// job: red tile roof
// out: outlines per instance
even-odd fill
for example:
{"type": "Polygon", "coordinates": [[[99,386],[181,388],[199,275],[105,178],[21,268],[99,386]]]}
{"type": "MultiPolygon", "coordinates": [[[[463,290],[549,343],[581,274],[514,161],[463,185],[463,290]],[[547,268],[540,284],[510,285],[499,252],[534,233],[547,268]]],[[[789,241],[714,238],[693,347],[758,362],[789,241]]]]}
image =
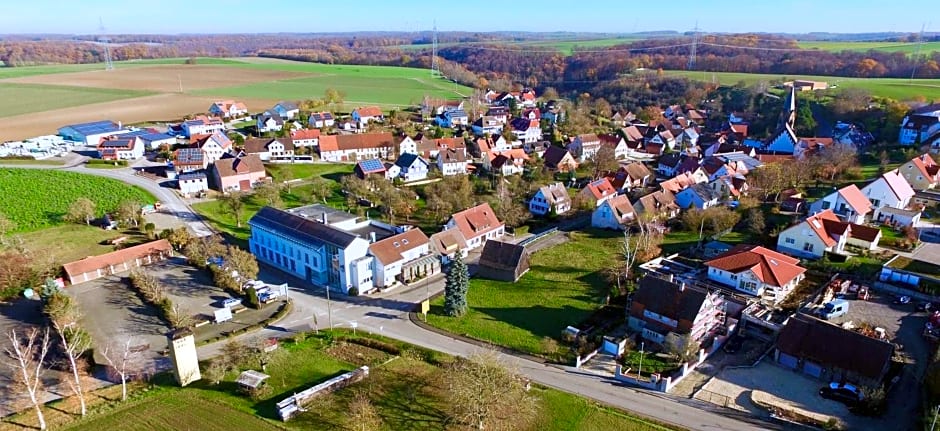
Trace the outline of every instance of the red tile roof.
{"type": "Polygon", "coordinates": [[[319,147],[321,152],[364,149],[366,148],[393,147],[394,139],[391,133],[361,133],[363,134],[343,135],[321,135],[319,142],[319,147]]]}
{"type": "Polygon", "coordinates": [[[585,188],[595,200],[600,200],[614,195],[617,193],[615,188],[607,178],[601,178],[603,179],[596,180],[588,184],[585,188]]]}
{"type": "Polygon", "coordinates": [[[454,223],[466,241],[476,237],[498,229],[504,225],[498,220],[494,212],[487,202],[451,215],[454,223]]]}
{"type": "Polygon", "coordinates": [[[824,243],[828,247],[835,245],[836,243],[832,236],[827,228],[833,226],[830,222],[840,223],[840,219],[838,217],[830,208],[807,218],[805,222],[824,243]]]}
{"type": "Polygon", "coordinates": [[[375,117],[382,116],[382,112],[380,108],[376,106],[368,106],[366,107],[360,107],[356,109],[360,117],[375,117]]]}
{"type": "Polygon", "coordinates": [[[301,140],[318,139],[322,132],[318,129],[300,129],[302,130],[292,131],[291,136],[292,140],[301,140]]]}
{"type": "Polygon", "coordinates": [[[368,248],[370,253],[384,265],[388,265],[404,259],[402,253],[409,251],[413,249],[429,243],[428,237],[419,229],[414,228],[370,244],[368,248]]]}
{"type": "Polygon", "coordinates": [[[930,155],[925,153],[911,160],[911,161],[926,179],[935,180],[938,172],[937,164],[930,155]]]}
{"type": "Polygon", "coordinates": [[[107,270],[109,266],[118,265],[137,258],[163,253],[171,253],[172,247],[166,239],[162,239],[96,256],[87,257],[83,259],[63,265],[64,270],[70,279],[79,275],[101,269],[107,270]]]}
{"type": "Polygon", "coordinates": [[[901,201],[907,200],[913,197],[915,193],[909,183],[900,175],[898,170],[897,169],[884,173],[882,176],[887,183],[889,187],[898,199],[901,201]]]}
{"type": "Polygon", "coordinates": [[[779,287],[783,286],[805,272],[805,268],[798,266],[799,260],[759,246],[741,244],[711,260],[706,262],[707,266],[712,267],[736,274],[749,270],[753,272],[757,278],[766,284],[779,287]]]}
{"type": "Polygon", "coordinates": [[[837,191],[843,198],[854,210],[858,214],[863,215],[870,212],[872,204],[856,185],[853,184],[842,188],[837,191]]]}

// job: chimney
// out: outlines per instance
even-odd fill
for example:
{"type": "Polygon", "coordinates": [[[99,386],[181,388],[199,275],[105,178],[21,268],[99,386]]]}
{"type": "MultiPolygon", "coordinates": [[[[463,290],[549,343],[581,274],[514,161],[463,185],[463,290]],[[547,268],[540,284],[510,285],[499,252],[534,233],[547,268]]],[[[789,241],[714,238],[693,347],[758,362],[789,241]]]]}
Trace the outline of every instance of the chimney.
{"type": "Polygon", "coordinates": [[[376,242],[376,234],[375,232],[371,232],[369,233],[370,237],[370,242],[372,243],[376,242]]]}
{"type": "Polygon", "coordinates": [[[685,282],[681,282],[680,284],[679,282],[679,292],[684,292],[685,288],[686,290],[686,286],[685,282]]]}
{"type": "Polygon", "coordinates": [[[120,120],[118,123],[118,127],[119,129],[123,128],[122,123],[120,120]]]}
{"type": "Polygon", "coordinates": [[[321,222],[324,224],[328,224],[328,222],[327,213],[324,211],[321,216],[321,222]]]}
{"type": "Polygon", "coordinates": [[[666,280],[670,282],[673,282],[674,280],[674,275],[670,273],[671,274],[667,274],[667,276],[666,280]]]}

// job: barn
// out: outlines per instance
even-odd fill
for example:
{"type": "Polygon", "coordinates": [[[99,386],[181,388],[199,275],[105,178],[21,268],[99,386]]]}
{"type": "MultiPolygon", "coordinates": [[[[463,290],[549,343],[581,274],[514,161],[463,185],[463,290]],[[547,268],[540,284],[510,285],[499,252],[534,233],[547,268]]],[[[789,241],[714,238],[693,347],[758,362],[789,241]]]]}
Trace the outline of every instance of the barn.
{"type": "Polygon", "coordinates": [[[130,132],[121,127],[121,124],[108,120],[68,125],[62,127],[58,129],[58,134],[66,140],[84,143],[84,145],[91,146],[97,146],[102,138],[110,136],[130,132]]]}
{"type": "Polygon", "coordinates": [[[101,255],[88,257],[62,266],[71,285],[89,281],[102,277],[128,271],[138,267],[164,260],[171,256],[172,248],[169,242],[164,239],[130,247],[101,255]]]}
{"type": "Polygon", "coordinates": [[[491,240],[486,242],[479,260],[479,265],[476,276],[499,281],[516,282],[529,268],[529,258],[528,253],[524,246],[491,240]]]}

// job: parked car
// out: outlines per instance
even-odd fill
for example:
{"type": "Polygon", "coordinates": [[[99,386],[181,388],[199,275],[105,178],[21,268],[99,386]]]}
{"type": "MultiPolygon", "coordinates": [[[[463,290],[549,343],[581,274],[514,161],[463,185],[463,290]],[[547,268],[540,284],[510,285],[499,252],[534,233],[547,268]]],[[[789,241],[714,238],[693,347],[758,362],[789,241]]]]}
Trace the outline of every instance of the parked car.
{"type": "Polygon", "coordinates": [[[864,398],[859,388],[856,387],[850,384],[843,384],[832,382],[828,386],[824,387],[819,390],[819,395],[824,398],[840,402],[850,407],[854,407],[864,398]]]}
{"type": "Polygon", "coordinates": [[[236,298],[230,298],[223,300],[222,305],[223,303],[223,307],[227,308],[231,308],[242,304],[242,299],[236,298]]]}

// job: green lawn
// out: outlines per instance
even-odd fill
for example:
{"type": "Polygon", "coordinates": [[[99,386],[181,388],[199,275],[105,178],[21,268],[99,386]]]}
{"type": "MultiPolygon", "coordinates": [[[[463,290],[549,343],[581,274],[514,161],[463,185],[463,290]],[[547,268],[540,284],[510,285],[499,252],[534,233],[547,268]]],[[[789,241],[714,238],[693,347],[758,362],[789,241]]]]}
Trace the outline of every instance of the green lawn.
{"type": "Polygon", "coordinates": [[[434,300],[428,318],[430,324],[457,334],[463,334],[528,353],[544,354],[541,342],[545,337],[558,338],[566,326],[580,323],[600,306],[610,288],[601,271],[614,260],[618,245],[623,239],[619,232],[592,230],[575,233],[574,238],[566,243],[543,250],[531,256],[530,270],[516,283],[499,282],[475,278],[470,281],[467,300],[470,308],[467,314],[459,318],[449,317],[443,314],[443,296],[434,300]]]}
{"type": "Polygon", "coordinates": [[[348,108],[363,104],[377,104],[386,109],[392,109],[420,103],[425,95],[436,97],[454,98],[470,95],[471,89],[440,78],[431,78],[428,71],[424,69],[384,66],[337,65],[284,61],[254,61],[247,59],[239,67],[310,73],[314,76],[195,91],[199,95],[277,99],[282,98],[291,100],[322,97],[326,89],[334,88],[345,93],[344,101],[348,108]]]}
{"type": "Polygon", "coordinates": [[[98,227],[73,224],[51,227],[16,235],[23,241],[23,246],[30,251],[33,255],[53,257],[56,262],[63,263],[74,261],[89,256],[107,253],[115,250],[114,246],[105,243],[109,240],[123,236],[129,237],[125,245],[133,245],[145,242],[149,239],[136,230],[116,231],[109,231],[98,227]]]}
{"type": "Polygon", "coordinates": [[[629,373],[634,375],[639,371],[642,364],[642,375],[649,375],[653,373],[661,373],[677,369],[677,362],[665,359],[649,351],[645,351],[641,356],[639,349],[639,345],[635,349],[630,351],[623,359],[624,369],[629,368],[629,373]]]}
{"type": "Polygon", "coordinates": [[[0,83],[0,117],[5,117],[77,106],[143,96],[153,93],[142,91],[49,85],[0,83]]]}
{"type": "MultiPolygon", "coordinates": [[[[663,254],[666,255],[676,253],[697,245],[699,241],[699,232],[695,232],[675,229],[664,236],[662,246],[663,254]]],[[[750,236],[747,232],[733,231],[724,235],[716,240],[732,245],[748,242],[751,240],[750,236]]],[[[702,241],[703,244],[712,241],[711,236],[705,235],[702,241]]]]}
{"type": "MultiPolygon", "coordinates": [[[[0,67],[0,79],[14,78],[39,75],[78,72],[96,70],[104,70],[104,63],[91,63],[89,64],[61,64],[15,67],[0,67]]],[[[167,58],[165,59],[150,59],[130,60],[114,62],[114,66],[118,68],[153,65],[160,64],[184,64],[185,58],[167,58]]],[[[237,59],[217,58],[203,58],[201,57],[196,59],[198,64],[240,64],[244,62],[237,59]]]]}
{"type": "Polygon", "coordinates": [[[923,96],[928,100],[940,100],[940,79],[921,79],[911,80],[899,78],[855,78],[826,76],[794,75],[755,74],[745,73],[689,71],[671,70],[664,73],[674,76],[683,76],[691,79],[711,82],[714,80],[723,85],[734,85],[742,81],[747,84],[751,84],[759,82],[782,81],[796,79],[827,81],[830,85],[834,84],[841,88],[860,88],[869,90],[873,95],[887,97],[899,100],[909,100],[917,96],[923,96]]]}
{"type": "MultiPolygon", "coordinates": [[[[242,212],[241,221],[241,227],[237,226],[234,216],[218,201],[203,202],[192,205],[193,209],[202,216],[215,228],[230,235],[235,239],[247,240],[250,232],[247,222],[265,203],[253,196],[249,196],[242,212]]],[[[274,173],[276,181],[278,169],[289,169],[293,174],[293,179],[308,179],[315,175],[321,176],[335,182],[334,187],[334,195],[328,200],[327,204],[335,208],[344,208],[346,202],[339,192],[339,180],[343,175],[351,174],[355,165],[349,164],[293,164],[291,165],[278,165],[274,168],[270,168],[274,173]]],[[[289,192],[285,189],[281,194],[284,208],[291,208],[313,203],[308,199],[312,188],[308,185],[294,185],[289,192]]]]}
{"type": "Polygon", "coordinates": [[[71,204],[80,197],[86,197],[96,203],[97,214],[113,211],[122,201],[133,200],[143,204],[152,203],[156,200],[147,192],[140,188],[128,185],[120,181],[91,175],[55,170],[41,170],[6,168],[0,168],[0,212],[17,224],[16,232],[26,232],[64,223],[62,219],[71,204]]]}
{"type": "MultiPolygon", "coordinates": [[[[837,52],[844,51],[866,51],[873,50],[885,52],[901,52],[909,54],[913,54],[918,48],[918,44],[909,42],[862,42],[840,41],[799,41],[798,46],[804,49],[814,49],[837,52]]],[[[940,51],[940,42],[925,42],[920,49],[920,54],[928,54],[935,51],[940,51]]]]}

